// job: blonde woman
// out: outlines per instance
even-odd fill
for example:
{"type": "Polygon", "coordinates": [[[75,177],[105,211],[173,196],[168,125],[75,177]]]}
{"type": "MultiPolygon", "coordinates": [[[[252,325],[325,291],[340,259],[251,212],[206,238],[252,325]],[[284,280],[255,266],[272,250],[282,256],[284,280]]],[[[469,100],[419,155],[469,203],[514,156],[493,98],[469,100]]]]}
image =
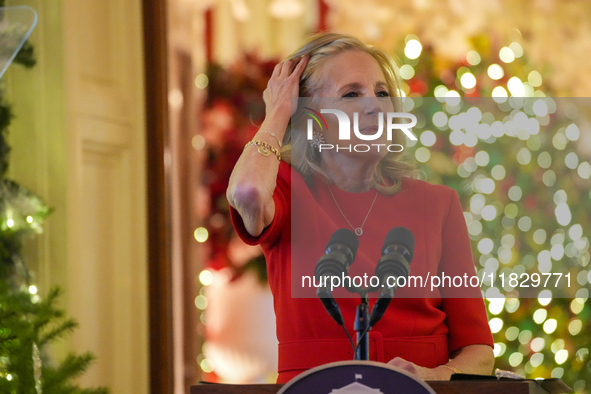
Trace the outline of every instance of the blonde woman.
{"type": "MultiPolygon", "coordinates": [[[[458,196],[452,189],[414,179],[415,167],[404,160],[403,149],[385,149],[390,144],[404,146],[404,133],[394,133],[392,142],[384,139],[385,133],[368,143],[369,136],[378,135],[377,113],[397,111],[400,101],[397,68],[391,59],[381,51],[347,35],[327,33],[316,35],[275,68],[263,96],[266,106],[266,117],[257,133],[245,148],[232,173],[227,193],[235,229],[246,243],[262,245],[267,259],[269,283],[273,292],[279,344],[279,382],[286,382],[303,371],[328,362],[353,359],[353,351],[341,328],[330,318],[317,298],[292,296],[292,282],[298,280],[300,274],[313,274],[315,260],[323,253],[328,237],[338,228],[352,228],[359,238],[359,250],[355,264],[350,268],[358,272],[377,263],[385,234],[393,227],[404,226],[413,232],[416,242],[410,275],[474,273],[469,240],[458,196]],[[340,143],[336,117],[324,116],[324,124],[314,124],[313,140],[290,118],[302,115],[291,106],[293,97],[305,97],[318,107],[358,112],[357,129],[348,143],[364,147],[360,149],[329,149],[340,143]]],[[[484,304],[481,298],[452,298],[439,293],[426,296],[422,289],[400,289],[383,317],[370,332],[370,358],[403,368],[425,380],[448,380],[453,373],[490,374],[494,363],[492,336],[488,324],[484,304]]],[[[338,302],[351,333],[358,298],[339,298],[338,302]]],[[[343,296],[344,292],[334,291],[335,297],[343,296]]]]}

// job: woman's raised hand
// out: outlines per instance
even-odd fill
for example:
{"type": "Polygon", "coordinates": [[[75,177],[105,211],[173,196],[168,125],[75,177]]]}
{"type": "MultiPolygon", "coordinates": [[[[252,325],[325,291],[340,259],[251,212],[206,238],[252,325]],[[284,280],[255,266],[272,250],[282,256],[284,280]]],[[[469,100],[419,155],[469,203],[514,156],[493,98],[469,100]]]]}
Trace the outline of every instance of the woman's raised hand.
{"type": "MultiPolygon", "coordinates": [[[[235,166],[229,181],[227,196],[230,205],[238,211],[242,218],[246,231],[256,238],[274,220],[275,210],[273,195],[276,185],[279,162],[276,158],[261,154],[259,150],[251,147],[243,152],[235,166]]],[[[254,138],[272,145],[283,139],[284,134],[292,113],[291,97],[299,97],[299,87],[300,77],[309,59],[308,55],[279,63],[275,68],[263,94],[263,98],[266,105],[266,116],[259,130],[254,138]],[[271,138],[271,132],[277,140],[271,138]]]]}
{"type": "Polygon", "coordinates": [[[293,113],[291,99],[299,96],[299,83],[301,75],[311,55],[307,54],[301,57],[288,60],[280,63],[275,66],[271,77],[263,94],[263,98],[266,105],[266,116],[277,116],[290,118],[293,113]]]}

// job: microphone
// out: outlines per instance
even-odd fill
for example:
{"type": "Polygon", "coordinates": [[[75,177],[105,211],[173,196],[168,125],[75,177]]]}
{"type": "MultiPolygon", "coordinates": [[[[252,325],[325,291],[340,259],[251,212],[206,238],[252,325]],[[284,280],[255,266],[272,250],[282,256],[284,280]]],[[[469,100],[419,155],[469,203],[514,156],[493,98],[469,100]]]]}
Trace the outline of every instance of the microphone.
{"type": "Polygon", "coordinates": [[[340,325],[344,325],[344,321],[339,307],[331,294],[331,290],[330,277],[335,276],[341,278],[348,273],[349,268],[354,261],[359,244],[358,238],[353,231],[346,229],[339,229],[333,233],[325,249],[325,254],[318,261],[315,270],[315,275],[321,285],[317,290],[317,294],[330,316],[340,325]]]}
{"type": "Polygon", "coordinates": [[[404,227],[397,227],[390,230],[386,236],[382,249],[382,256],[377,264],[375,274],[380,280],[381,291],[380,296],[372,309],[370,317],[370,327],[376,324],[383,316],[397,288],[397,283],[400,277],[408,277],[410,268],[409,265],[413,257],[415,242],[414,237],[411,231],[404,227]],[[389,283],[388,278],[392,278],[395,280],[389,283]]]}

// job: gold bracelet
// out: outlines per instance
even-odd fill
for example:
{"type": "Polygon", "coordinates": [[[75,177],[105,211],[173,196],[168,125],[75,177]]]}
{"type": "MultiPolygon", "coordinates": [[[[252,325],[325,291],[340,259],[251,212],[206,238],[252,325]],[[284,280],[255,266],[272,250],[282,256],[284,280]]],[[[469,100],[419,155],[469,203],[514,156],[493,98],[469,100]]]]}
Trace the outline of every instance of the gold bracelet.
{"type": "Polygon", "coordinates": [[[455,373],[453,374],[461,374],[462,372],[455,368],[445,364],[441,365],[439,365],[445,367],[449,369],[455,373]]]}
{"type": "Polygon", "coordinates": [[[265,131],[263,130],[259,130],[259,132],[267,134],[269,134],[274,137],[277,141],[280,148],[282,148],[282,144],[280,140],[274,132],[265,131]]]}
{"type": "Polygon", "coordinates": [[[246,149],[249,145],[254,145],[258,146],[258,153],[265,157],[270,156],[271,151],[276,156],[279,161],[281,161],[281,155],[279,151],[268,143],[265,142],[260,140],[252,140],[247,143],[244,148],[246,149]]]}

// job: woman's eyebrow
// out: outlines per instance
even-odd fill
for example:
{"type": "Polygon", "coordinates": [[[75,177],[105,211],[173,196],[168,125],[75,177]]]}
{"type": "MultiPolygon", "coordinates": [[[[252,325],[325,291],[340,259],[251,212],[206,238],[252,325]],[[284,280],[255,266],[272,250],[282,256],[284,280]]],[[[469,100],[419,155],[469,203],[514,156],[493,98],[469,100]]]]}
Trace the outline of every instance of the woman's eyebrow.
{"type": "Polygon", "coordinates": [[[387,89],[387,85],[386,83],[382,81],[379,81],[376,83],[376,87],[384,89],[387,89]]]}
{"type": "MultiPolygon", "coordinates": [[[[340,88],[339,91],[340,92],[351,89],[355,90],[356,89],[358,90],[362,88],[361,84],[356,82],[352,82],[352,83],[347,84],[340,88]]],[[[375,85],[376,88],[380,88],[387,89],[387,85],[386,83],[382,81],[378,81],[375,85]]]]}

